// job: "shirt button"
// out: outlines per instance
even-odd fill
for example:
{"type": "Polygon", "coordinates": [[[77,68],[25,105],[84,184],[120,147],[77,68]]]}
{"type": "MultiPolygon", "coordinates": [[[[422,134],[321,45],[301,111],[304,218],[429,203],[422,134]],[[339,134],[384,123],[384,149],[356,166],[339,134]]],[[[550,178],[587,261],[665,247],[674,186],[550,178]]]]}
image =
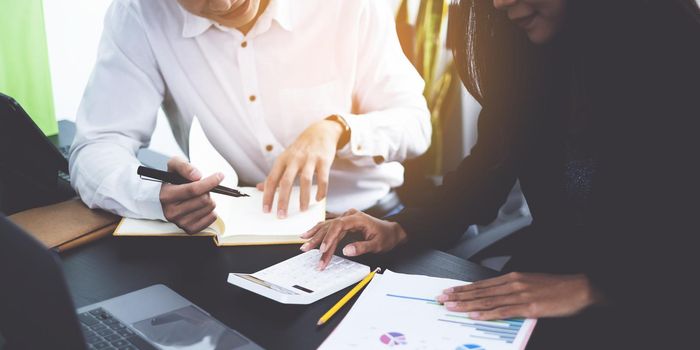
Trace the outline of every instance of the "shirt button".
{"type": "Polygon", "coordinates": [[[247,41],[243,41],[241,44],[242,49],[243,48],[246,48],[247,46],[247,41]]]}
{"type": "Polygon", "coordinates": [[[362,149],[362,145],[357,145],[356,148],[357,151],[361,151],[362,149]]]}
{"type": "Polygon", "coordinates": [[[256,101],[256,96],[254,95],[250,95],[249,97],[249,101],[252,102],[256,101]]]}
{"type": "Polygon", "coordinates": [[[273,146],[269,144],[265,146],[266,151],[271,152],[273,150],[273,146]]]}

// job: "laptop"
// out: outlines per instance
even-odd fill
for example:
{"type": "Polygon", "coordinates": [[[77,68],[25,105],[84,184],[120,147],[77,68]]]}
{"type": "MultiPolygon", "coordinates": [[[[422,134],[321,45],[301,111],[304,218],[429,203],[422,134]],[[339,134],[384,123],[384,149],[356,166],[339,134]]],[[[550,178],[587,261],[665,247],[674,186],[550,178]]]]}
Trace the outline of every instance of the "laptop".
{"type": "Polygon", "coordinates": [[[75,196],[68,179],[68,161],[58,148],[48,139],[18,103],[10,97],[0,93],[0,211],[10,214],[30,208],[55,203],[75,196]]]}
{"type": "MultiPolygon", "coordinates": [[[[0,93],[0,211],[11,214],[31,208],[52,204],[68,199],[76,195],[71,187],[68,161],[70,149],[76,133],[76,123],[66,120],[58,121],[59,134],[46,137],[43,133],[17,101],[11,97],[0,93]]],[[[168,157],[149,149],[141,149],[138,153],[139,160],[145,165],[159,169],[166,169],[168,157]]]]}
{"type": "Polygon", "coordinates": [[[189,301],[163,285],[155,285],[75,310],[57,257],[0,213],[0,328],[0,347],[5,350],[20,349],[107,349],[111,350],[156,349],[230,349],[245,350],[262,348],[239,333],[223,324],[189,301]]]}

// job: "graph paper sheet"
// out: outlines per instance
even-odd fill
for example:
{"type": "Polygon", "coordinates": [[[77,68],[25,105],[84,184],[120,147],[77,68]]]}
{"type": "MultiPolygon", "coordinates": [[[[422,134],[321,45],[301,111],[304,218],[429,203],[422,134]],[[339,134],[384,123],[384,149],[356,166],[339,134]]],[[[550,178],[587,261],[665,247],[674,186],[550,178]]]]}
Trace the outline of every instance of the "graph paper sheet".
{"type": "Polygon", "coordinates": [[[435,299],[445,288],[466,284],[467,282],[449,279],[395,273],[387,270],[383,275],[377,274],[359,298],[345,318],[320,347],[320,349],[441,349],[476,350],[524,349],[537,320],[531,319],[513,319],[497,321],[478,321],[467,318],[465,313],[449,312],[444,306],[437,303],[435,299]]]}

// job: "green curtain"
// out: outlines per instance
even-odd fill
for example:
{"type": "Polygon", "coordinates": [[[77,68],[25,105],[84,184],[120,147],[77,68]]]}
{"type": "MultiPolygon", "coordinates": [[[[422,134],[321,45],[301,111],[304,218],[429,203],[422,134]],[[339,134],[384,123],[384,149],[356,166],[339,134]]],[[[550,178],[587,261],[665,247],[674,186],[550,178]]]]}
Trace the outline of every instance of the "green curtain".
{"type": "Polygon", "coordinates": [[[44,20],[42,0],[0,0],[0,92],[15,98],[33,119],[46,135],[54,135],[58,133],[58,128],[55,116],[44,20]]]}

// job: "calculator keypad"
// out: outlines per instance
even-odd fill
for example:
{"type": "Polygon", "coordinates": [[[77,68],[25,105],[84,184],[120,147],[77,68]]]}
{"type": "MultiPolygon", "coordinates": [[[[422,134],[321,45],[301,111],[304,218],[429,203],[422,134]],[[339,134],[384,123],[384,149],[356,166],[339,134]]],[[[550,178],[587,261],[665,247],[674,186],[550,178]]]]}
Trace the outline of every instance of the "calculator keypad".
{"type": "Polygon", "coordinates": [[[299,255],[282,263],[277,264],[252,275],[258,278],[273,283],[298,290],[322,291],[333,288],[341,284],[347,284],[347,279],[357,279],[358,274],[364,275],[369,272],[367,266],[337,256],[333,256],[327,267],[322,271],[318,271],[317,268],[321,254],[317,249],[315,249],[299,255]]]}

